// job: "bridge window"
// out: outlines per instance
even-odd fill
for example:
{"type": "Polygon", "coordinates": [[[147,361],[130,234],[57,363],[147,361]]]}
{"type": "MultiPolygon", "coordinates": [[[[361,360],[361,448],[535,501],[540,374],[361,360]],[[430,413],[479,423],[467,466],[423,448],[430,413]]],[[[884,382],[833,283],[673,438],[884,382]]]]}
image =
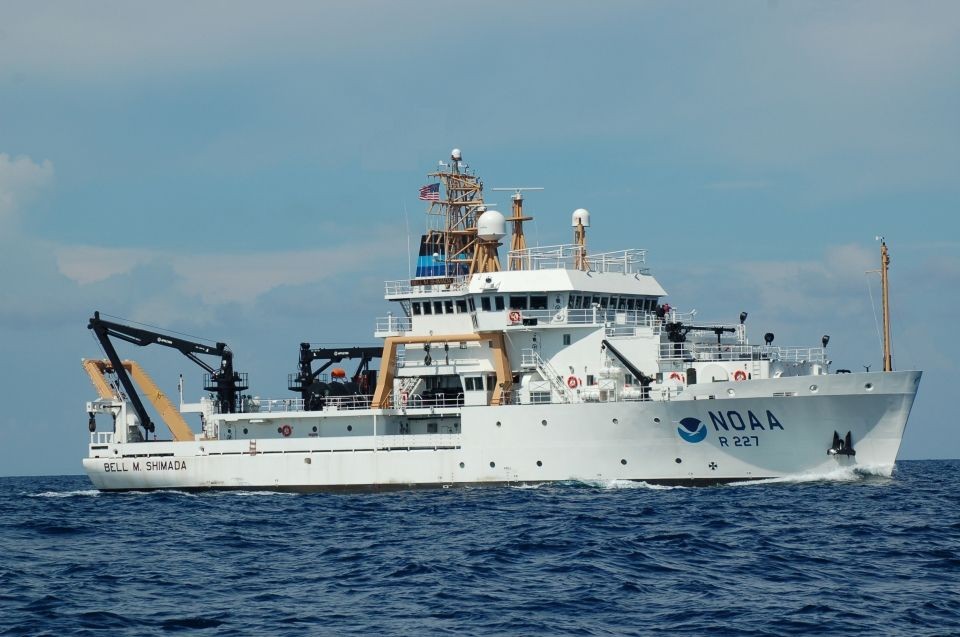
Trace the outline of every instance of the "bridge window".
{"type": "Polygon", "coordinates": [[[433,422],[427,424],[427,433],[437,433],[438,429],[438,427],[437,423],[433,422]]]}
{"type": "Polygon", "coordinates": [[[456,301],[456,308],[458,313],[467,313],[467,304],[466,300],[461,299],[456,301]]]}
{"type": "Polygon", "coordinates": [[[427,301],[423,303],[423,313],[424,315],[428,315],[432,314],[432,307],[430,302],[428,301],[427,301]]]}
{"type": "Polygon", "coordinates": [[[495,309],[498,311],[502,311],[505,307],[504,300],[502,296],[499,296],[495,297],[495,309]]]}
{"type": "Polygon", "coordinates": [[[480,298],[481,302],[481,311],[490,311],[491,309],[490,297],[484,296],[480,298]]]}
{"type": "Polygon", "coordinates": [[[620,297],[618,301],[618,309],[622,311],[626,310],[628,309],[627,304],[628,299],[624,297],[620,297]]]}
{"type": "Polygon", "coordinates": [[[412,305],[412,314],[415,315],[420,315],[421,313],[421,307],[419,302],[413,302],[412,305]]]}
{"type": "Polygon", "coordinates": [[[440,301],[434,301],[433,304],[434,313],[439,315],[443,313],[442,306],[442,302],[440,301]]]}
{"type": "Polygon", "coordinates": [[[605,296],[601,297],[600,296],[599,304],[600,302],[600,307],[605,309],[608,307],[609,303],[609,297],[605,296]]]}
{"type": "Polygon", "coordinates": [[[563,334],[563,345],[568,347],[571,343],[571,335],[569,334],[563,334]]]}
{"type": "Polygon", "coordinates": [[[530,296],[530,309],[535,310],[543,310],[548,308],[548,300],[547,296],[536,296],[530,296]]]}
{"type": "Polygon", "coordinates": [[[527,296],[509,296],[509,305],[512,310],[523,310],[527,309],[527,296]]]}
{"type": "Polygon", "coordinates": [[[445,313],[449,314],[453,314],[454,312],[453,300],[445,300],[444,303],[445,313]]]}

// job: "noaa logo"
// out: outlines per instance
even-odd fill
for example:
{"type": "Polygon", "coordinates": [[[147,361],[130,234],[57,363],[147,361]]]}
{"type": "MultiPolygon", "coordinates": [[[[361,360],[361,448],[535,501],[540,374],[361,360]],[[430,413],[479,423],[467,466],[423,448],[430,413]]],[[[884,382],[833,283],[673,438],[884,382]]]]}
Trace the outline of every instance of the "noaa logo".
{"type": "Polygon", "coordinates": [[[706,424],[694,417],[688,417],[679,421],[680,426],[676,429],[680,437],[687,442],[692,443],[698,443],[705,439],[707,432],[706,424]]]}

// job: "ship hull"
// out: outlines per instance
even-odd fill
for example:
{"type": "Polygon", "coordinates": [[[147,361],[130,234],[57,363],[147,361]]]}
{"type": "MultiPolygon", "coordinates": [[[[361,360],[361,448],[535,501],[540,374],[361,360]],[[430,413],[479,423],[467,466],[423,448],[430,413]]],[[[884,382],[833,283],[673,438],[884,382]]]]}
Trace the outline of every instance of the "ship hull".
{"type": "Polygon", "coordinates": [[[828,474],[844,467],[888,475],[892,472],[920,378],[920,371],[778,378],[743,382],[709,383],[687,387],[679,400],[502,406],[467,407],[456,410],[457,433],[385,435],[365,435],[364,422],[385,422],[398,414],[393,410],[361,410],[330,415],[326,422],[357,423],[354,435],[232,440],[160,441],[92,445],[83,465],[95,487],[103,491],[228,489],[291,491],[382,490],[403,488],[545,483],[563,481],[602,482],[626,480],[655,484],[698,485],[812,474],[828,474]],[[855,454],[829,453],[836,434],[844,437],[849,432],[855,454]]]}

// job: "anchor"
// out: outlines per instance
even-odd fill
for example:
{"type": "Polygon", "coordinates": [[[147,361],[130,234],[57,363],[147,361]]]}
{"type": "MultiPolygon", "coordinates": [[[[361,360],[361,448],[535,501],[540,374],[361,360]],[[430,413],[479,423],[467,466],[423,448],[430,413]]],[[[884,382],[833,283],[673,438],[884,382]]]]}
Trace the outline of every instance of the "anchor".
{"type": "Polygon", "coordinates": [[[838,455],[853,456],[857,454],[853,447],[852,440],[852,435],[850,431],[847,432],[845,437],[842,440],[836,430],[833,436],[832,446],[826,451],[830,455],[838,455]]]}

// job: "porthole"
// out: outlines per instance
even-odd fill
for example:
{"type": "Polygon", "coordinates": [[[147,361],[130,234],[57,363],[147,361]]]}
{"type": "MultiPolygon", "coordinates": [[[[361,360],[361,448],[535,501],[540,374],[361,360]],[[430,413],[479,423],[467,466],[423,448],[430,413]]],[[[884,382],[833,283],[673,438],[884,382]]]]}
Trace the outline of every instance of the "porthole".
{"type": "Polygon", "coordinates": [[[495,468],[495,462],[491,461],[489,464],[489,465],[491,468],[495,468]]]}
{"type": "Polygon", "coordinates": [[[497,421],[496,424],[497,427],[501,427],[501,422],[499,421],[497,421]]]}
{"type": "Polygon", "coordinates": [[[871,383],[866,383],[864,386],[865,390],[870,391],[874,390],[873,389],[873,384],[871,383]]]}
{"type": "Polygon", "coordinates": [[[659,417],[655,417],[654,420],[655,423],[660,423],[661,421],[659,417]]]}
{"type": "Polygon", "coordinates": [[[543,464],[541,460],[538,460],[536,463],[536,464],[538,467],[542,467],[542,463],[543,464]]]}
{"type": "Polygon", "coordinates": [[[682,463],[682,459],[678,457],[679,458],[675,458],[675,462],[678,464],[682,463]]]}
{"type": "Polygon", "coordinates": [[[459,466],[461,469],[465,468],[465,463],[460,461],[459,466]]]}
{"type": "Polygon", "coordinates": [[[622,464],[620,465],[625,465],[627,464],[627,460],[625,459],[621,459],[620,463],[622,464]]]}
{"type": "Polygon", "coordinates": [[[818,386],[815,384],[813,384],[809,386],[809,390],[813,393],[816,393],[818,390],[818,386]]]}
{"type": "Polygon", "coordinates": [[[727,391],[728,397],[735,397],[735,390],[731,388],[727,389],[727,391]]]}
{"type": "Polygon", "coordinates": [[[248,429],[246,428],[244,428],[243,431],[244,434],[248,434],[248,429]]]}
{"type": "Polygon", "coordinates": [[[542,426],[547,426],[547,419],[546,421],[545,419],[541,421],[542,426]]]}
{"type": "Polygon", "coordinates": [[[318,430],[317,426],[313,426],[312,429],[313,432],[317,432],[318,430]]]}
{"type": "Polygon", "coordinates": [[[612,421],[613,424],[619,424],[619,420],[617,418],[613,418],[612,421]]]}
{"type": "Polygon", "coordinates": [[[348,432],[353,430],[353,429],[352,425],[348,425],[347,428],[347,430],[348,432]]]}
{"type": "MultiPolygon", "coordinates": [[[[278,427],[277,430],[278,433],[282,433],[282,427],[278,427]]],[[[228,432],[229,434],[229,429],[228,432]]]]}
{"type": "Polygon", "coordinates": [[[306,457],[305,459],[304,457],[304,463],[307,464],[312,464],[312,460],[310,457],[306,457]]]}

